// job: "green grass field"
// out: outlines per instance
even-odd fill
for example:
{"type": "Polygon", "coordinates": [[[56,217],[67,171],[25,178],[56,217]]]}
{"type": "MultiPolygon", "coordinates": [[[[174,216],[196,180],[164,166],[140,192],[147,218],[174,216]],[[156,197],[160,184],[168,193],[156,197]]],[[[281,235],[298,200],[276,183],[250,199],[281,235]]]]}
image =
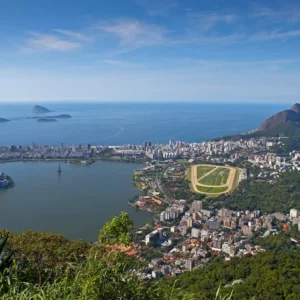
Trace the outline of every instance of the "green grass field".
{"type": "Polygon", "coordinates": [[[191,168],[190,166],[187,170],[187,180],[191,181],[191,168]]]}
{"type": "Polygon", "coordinates": [[[198,179],[205,175],[207,173],[215,168],[216,167],[202,166],[198,166],[197,169],[197,177],[198,179]]]}
{"type": "Polygon", "coordinates": [[[197,186],[198,191],[209,194],[210,193],[220,193],[224,192],[229,188],[227,187],[209,187],[197,186]]]}
{"type": "Polygon", "coordinates": [[[229,171],[229,170],[225,168],[220,167],[218,168],[206,177],[201,180],[200,181],[201,184],[216,186],[224,184],[228,183],[227,182],[229,171]]]}
{"type": "Polygon", "coordinates": [[[239,179],[240,169],[237,168],[236,171],[234,179],[233,184],[231,191],[232,192],[237,188],[239,183],[239,179]]]}

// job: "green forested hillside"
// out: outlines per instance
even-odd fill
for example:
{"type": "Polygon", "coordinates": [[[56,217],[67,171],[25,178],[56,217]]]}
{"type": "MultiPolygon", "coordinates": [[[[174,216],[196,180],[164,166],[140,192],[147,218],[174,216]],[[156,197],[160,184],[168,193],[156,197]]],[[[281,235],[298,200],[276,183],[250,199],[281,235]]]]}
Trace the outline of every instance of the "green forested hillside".
{"type": "Polygon", "coordinates": [[[287,173],[283,173],[280,177],[278,183],[272,184],[265,182],[249,181],[251,182],[243,181],[233,194],[226,195],[210,200],[219,207],[224,207],[235,210],[260,210],[264,213],[272,213],[277,211],[281,212],[288,213],[291,208],[300,209],[300,172],[291,172],[287,173]]]}
{"type": "Polygon", "coordinates": [[[284,253],[277,254],[271,253],[265,253],[259,255],[233,259],[226,263],[222,257],[217,258],[203,269],[197,270],[183,274],[176,279],[165,279],[160,282],[160,286],[170,290],[175,285],[178,297],[187,293],[192,294],[197,299],[213,299],[213,298],[220,284],[222,294],[225,295],[231,292],[232,287],[224,288],[224,286],[231,283],[235,280],[242,279],[244,283],[234,285],[233,294],[232,299],[257,299],[271,300],[288,299],[300,299],[300,278],[298,275],[300,271],[300,255],[284,253]]]}
{"type": "MultiPolygon", "coordinates": [[[[203,268],[185,273],[176,278],[165,278],[158,281],[140,282],[133,270],[140,265],[141,261],[131,259],[119,252],[112,251],[110,247],[111,243],[119,242],[125,238],[125,244],[130,242],[131,223],[127,214],[122,213],[119,217],[114,218],[104,226],[99,235],[102,245],[92,246],[80,241],[70,241],[58,235],[47,233],[39,233],[31,231],[20,234],[10,234],[7,244],[3,250],[0,243],[0,254],[3,261],[0,265],[0,298],[9,300],[24,299],[54,300],[58,299],[119,300],[165,300],[230,299],[223,297],[232,293],[231,299],[299,299],[300,293],[300,249],[290,242],[290,236],[299,232],[293,228],[291,234],[283,233],[263,239],[254,236],[255,242],[263,246],[267,251],[266,253],[240,258],[235,258],[226,263],[223,257],[216,257],[203,268]],[[5,265],[5,257],[13,254],[14,262],[5,265]],[[243,283],[230,286],[233,281],[241,279],[243,283]],[[220,286],[218,298],[216,295],[220,286]]],[[[2,232],[3,237],[8,233],[2,232]]]]}

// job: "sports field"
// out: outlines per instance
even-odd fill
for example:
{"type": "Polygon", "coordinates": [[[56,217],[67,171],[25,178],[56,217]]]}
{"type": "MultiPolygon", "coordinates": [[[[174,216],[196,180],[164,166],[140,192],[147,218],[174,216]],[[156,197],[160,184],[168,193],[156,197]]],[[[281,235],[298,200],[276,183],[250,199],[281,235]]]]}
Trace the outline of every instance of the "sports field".
{"type": "Polygon", "coordinates": [[[188,171],[188,178],[191,182],[191,190],[195,192],[213,196],[216,196],[227,193],[231,193],[238,185],[239,181],[239,169],[237,168],[225,166],[207,165],[192,165],[188,171]]]}

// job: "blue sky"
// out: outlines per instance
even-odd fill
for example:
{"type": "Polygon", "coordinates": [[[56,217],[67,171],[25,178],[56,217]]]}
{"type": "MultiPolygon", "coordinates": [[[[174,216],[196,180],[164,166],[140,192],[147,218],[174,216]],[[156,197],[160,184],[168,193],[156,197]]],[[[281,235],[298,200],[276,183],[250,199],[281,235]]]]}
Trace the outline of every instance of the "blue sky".
{"type": "Polygon", "coordinates": [[[0,0],[0,101],[118,101],[144,101],[241,102],[294,102],[300,100],[300,56],[299,52],[300,40],[300,2],[271,0],[267,1],[215,0],[210,1],[190,0],[53,0],[0,0]]]}

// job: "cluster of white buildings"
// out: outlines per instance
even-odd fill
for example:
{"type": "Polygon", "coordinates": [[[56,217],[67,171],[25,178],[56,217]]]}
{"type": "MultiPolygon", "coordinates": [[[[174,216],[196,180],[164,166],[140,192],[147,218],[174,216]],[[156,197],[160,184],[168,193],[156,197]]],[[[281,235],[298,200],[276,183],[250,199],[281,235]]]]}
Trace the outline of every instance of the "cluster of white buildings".
{"type": "Polygon", "coordinates": [[[179,216],[185,212],[187,206],[186,205],[186,200],[175,200],[174,204],[171,206],[167,208],[160,214],[160,221],[162,222],[175,220],[179,218],[179,216]]]}
{"type": "Polygon", "coordinates": [[[252,154],[248,156],[248,161],[253,164],[261,168],[273,169],[280,172],[283,172],[287,170],[292,169],[294,168],[294,164],[286,161],[286,158],[278,156],[273,153],[267,153],[265,154],[252,154]]]}
{"type": "Polygon", "coordinates": [[[295,209],[291,209],[290,212],[289,217],[290,215],[290,221],[291,221],[293,225],[297,225],[298,227],[299,232],[300,230],[300,211],[295,209]]]}
{"type": "Polygon", "coordinates": [[[33,142],[32,146],[18,146],[0,147],[0,160],[11,160],[34,159],[63,159],[82,158],[86,159],[91,158],[94,154],[99,154],[106,148],[99,146],[100,147],[88,145],[86,146],[77,145],[69,146],[65,146],[63,143],[59,146],[38,145],[33,142]]]}

